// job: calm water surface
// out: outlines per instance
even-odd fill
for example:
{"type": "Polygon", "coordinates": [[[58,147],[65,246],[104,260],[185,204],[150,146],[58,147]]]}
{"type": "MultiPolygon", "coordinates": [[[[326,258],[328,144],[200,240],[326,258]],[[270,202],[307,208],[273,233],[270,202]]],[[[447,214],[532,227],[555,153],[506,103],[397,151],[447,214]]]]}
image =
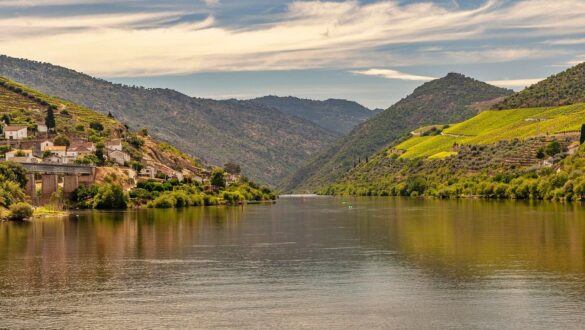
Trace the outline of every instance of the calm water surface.
{"type": "Polygon", "coordinates": [[[283,198],[275,205],[258,205],[241,208],[198,208],[176,211],[141,210],[122,213],[84,213],[65,219],[47,219],[26,223],[0,223],[0,328],[159,328],[164,327],[218,329],[249,328],[304,328],[325,329],[348,328],[525,328],[582,328],[585,324],[585,207],[580,205],[471,201],[431,201],[404,199],[283,198]]]}

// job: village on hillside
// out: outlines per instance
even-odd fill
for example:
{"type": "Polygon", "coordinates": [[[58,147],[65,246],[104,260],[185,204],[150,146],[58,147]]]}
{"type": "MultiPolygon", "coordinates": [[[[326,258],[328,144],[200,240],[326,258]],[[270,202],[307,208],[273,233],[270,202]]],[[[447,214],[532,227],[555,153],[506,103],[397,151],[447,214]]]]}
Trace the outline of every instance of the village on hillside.
{"type": "MultiPolygon", "coordinates": [[[[123,138],[111,138],[104,141],[101,146],[89,141],[81,139],[67,140],[61,135],[53,134],[45,123],[37,122],[35,130],[23,125],[11,125],[3,121],[0,139],[0,148],[4,154],[3,160],[23,164],[44,164],[89,166],[93,164],[88,160],[97,155],[105,160],[105,167],[115,167],[123,169],[130,179],[159,179],[163,180],[174,179],[182,181],[187,177],[191,180],[201,183],[208,181],[209,169],[191,166],[187,168],[176,169],[148,155],[144,154],[140,163],[133,160],[131,154],[125,150],[123,138]]],[[[239,175],[226,174],[226,182],[235,182],[239,179],[239,175]]]]}

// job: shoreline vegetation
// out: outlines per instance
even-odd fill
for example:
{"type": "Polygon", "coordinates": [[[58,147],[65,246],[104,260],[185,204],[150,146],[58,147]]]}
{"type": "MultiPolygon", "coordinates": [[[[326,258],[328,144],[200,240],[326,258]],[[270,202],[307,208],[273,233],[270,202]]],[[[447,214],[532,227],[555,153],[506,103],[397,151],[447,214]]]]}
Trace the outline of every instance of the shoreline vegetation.
{"type": "Polygon", "coordinates": [[[133,208],[179,208],[222,205],[232,206],[267,202],[274,203],[279,196],[267,187],[261,186],[242,176],[237,182],[226,183],[224,169],[218,168],[213,171],[209,182],[203,183],[187,178],[181,181],[177,179],[164,180],[158,179],[146,179],[138,181],[135,187],[128,189],[119,184],[114,176],[105,177],[104,183],[80,186],[67,199],[59,190],[48,205],[34,207],[29,203],[30,199],[23,191],[26,184],[26,172],[20,164],[3,161],[0,165],[0,220],[13,220],[17,221],[33,218],[41,218],[46,216],[67,215],[69,210],[82,209],[111,210],[123,210],[133,208]]]}

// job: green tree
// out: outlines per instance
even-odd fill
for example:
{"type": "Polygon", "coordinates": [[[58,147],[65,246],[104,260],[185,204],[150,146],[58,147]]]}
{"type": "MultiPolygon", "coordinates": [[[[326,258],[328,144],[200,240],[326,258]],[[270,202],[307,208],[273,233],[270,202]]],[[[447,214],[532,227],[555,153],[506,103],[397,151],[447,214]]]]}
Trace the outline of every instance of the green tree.
{"type": "Polygon", "coordinates": [[[226,172],[230,174],[239,175],[241,172],[241,166],[233,162],[229,162],[224,165],[224,167],[226,172]]]}
{"type": "Polygon", "coordinates": [[[210,181],[211,185],[217,188],[225,188],[226,184],[225,178],[225,174],[224,170],[220,168],[217,168],[212,171],[210,181]]]}
{"type": "Polygon", "coordinates": [[[8,114],[4,114],[2,117],[2,121],[8,125],[12,124],[11,123],[11,119],[9,115],[8,114]]]}
{"type": "Polygon", "coordinates": [[[33,215],[33,211],[32,206],[25,202],[17,202],[19,203],[12,204],[9,209],[10,209],[10,219],[15,220],[23,220],[27,218],[29,218],[33,215]]]}
{"type": "Polygon", "coordinates": [[[45,124],[47,127],[49,131],[55,131],[56,125],[54,113],[54,106],[50,105],[48,108],[45,120],[45,124]]]}
{"type": "Polygon", "coordinates": [[[585,143],[585,124],[583,124],[581,128],[580,143],[581,144],[585,143]]]}
{"type": "Polygon", "coordinates": [[[549,156],[554,156],[560,153],[561,151],[561,146],[559,142],[557,141],[553,141],[547,145],[545,149],[545,153],[549,156]]]}
{"type": "Polygon", "coordinates": [[[89,127],[95,130],[96,131],[103,131],[104,127],[102,123],[95,121],[94,121],[89,124],[89,127]]]}
{"type": "Polygon", "coordinates": [[[97,209],[126,209],[128,206],[128,197],[121,186],[116,184],[105,184],[98,189],[98,193],[94,198],[94,202],[93,207],[97,209]]]}
{"type": "Polygon", "coordinates": [[[57,146],[65,146],[69,147],[70,143],[70,142],[69,138],[65,135],[63,134],[59,134],[54,140],[54,145],[57,146]]]}

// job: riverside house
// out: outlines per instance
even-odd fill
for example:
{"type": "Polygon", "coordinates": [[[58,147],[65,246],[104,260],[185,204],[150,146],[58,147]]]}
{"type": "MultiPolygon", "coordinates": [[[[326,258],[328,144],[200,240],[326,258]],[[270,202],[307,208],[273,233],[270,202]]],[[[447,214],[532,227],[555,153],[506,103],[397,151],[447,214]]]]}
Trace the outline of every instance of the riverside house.
{"type": "Polygon", "coordinates": [[[4,128],[4,137],[8,140],[21,140],[27,138],[27,128],[26,126],[14,125],[5,125],[4,128]]]}

